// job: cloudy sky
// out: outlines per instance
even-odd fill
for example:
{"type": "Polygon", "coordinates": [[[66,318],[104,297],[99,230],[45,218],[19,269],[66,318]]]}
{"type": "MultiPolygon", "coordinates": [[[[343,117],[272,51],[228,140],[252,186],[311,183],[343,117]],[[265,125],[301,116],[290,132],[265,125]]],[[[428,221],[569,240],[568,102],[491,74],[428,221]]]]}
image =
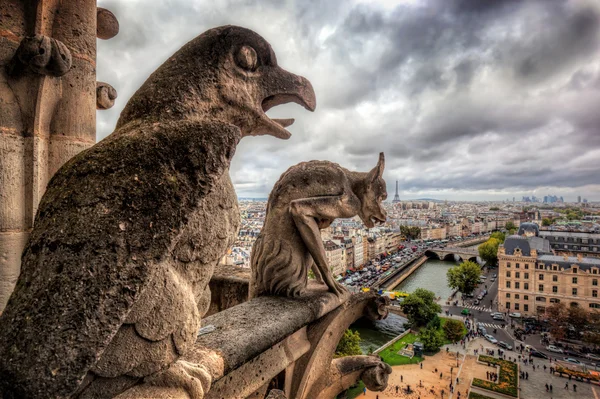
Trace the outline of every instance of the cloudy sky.
{"type": "Polygon", "coordinates": [[[110,134],[125,103],[153,70],[190,39],[210,28],[230,23],[253,29],[271,43],[282,68],[309,78],[315,89],[318,106],[313,114],[292,103],[269,110],[270,117],[296,117],[296,123],[288,129],[293,135],[287,142],[269,136],[244,138],[238,147],[230,174],[240,197],[266,197],[276,180],[288,167],[304,160],[327,159],[354,170],[367,170],[376,164],[378,151],[386,152],[386,178],[389,196],[394,194],[395,180],[399,181],[401,199],[425,197],[464,200],[501,200],[515,196],[556,194],[572,201],[578,195],[600,201],[600,2],[592,0],[264,0],[99,0],[98,5],[112,10],[120,21],[120,33],[114,39],[98,42],[98,79],[112,84],[120,94],[114,109],[98,112],[98,140],[110,134]]]}

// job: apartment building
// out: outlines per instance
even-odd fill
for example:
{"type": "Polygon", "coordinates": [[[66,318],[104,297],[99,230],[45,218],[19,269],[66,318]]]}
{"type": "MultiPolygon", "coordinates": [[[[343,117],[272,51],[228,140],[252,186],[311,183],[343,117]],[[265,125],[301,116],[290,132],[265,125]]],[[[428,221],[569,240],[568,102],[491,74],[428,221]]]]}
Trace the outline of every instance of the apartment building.
{"type": "Polygon", "coordinates": [[[547,307],[554,303],[562,302],[569,306],[579,306],[587,310],[600,309],[599,285],[600,275],[600,258],[584,257],[581,253],[577,256],[557,255],[553,253],[548,240],[538,236],[509,236],[499,248],[498,255],[499,268],[498,279],[498,302],[499,311],[517,312],[527,315],[543,315],[547,307]]]}
{"type": "Polygon", "coordinates": [[[337,275],[345,273],[345,265],[342,261],[342,247],[330,240],[327,240],[324,244],[327,263],[331,270],[333,275],[337,275]]]}

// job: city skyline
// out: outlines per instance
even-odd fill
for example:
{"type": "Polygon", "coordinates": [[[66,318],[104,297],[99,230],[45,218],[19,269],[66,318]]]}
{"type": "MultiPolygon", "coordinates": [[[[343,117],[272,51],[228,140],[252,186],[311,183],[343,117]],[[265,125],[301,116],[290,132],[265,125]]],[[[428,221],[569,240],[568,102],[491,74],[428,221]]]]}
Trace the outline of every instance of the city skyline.
{"type": "Polygon", "coordinates": [[[293,164],[310,159],[328,159],[352,170],[369,171],[381,150],[386,152],[386,178],[389,193],[394,194],[395,180],[399,180],[400,199],[427,197],[452,200],[503,200],[507,198],[558,193],[567,200],[581,196],[591,201],[600,199],[597,171],[600,166],[600,122],[597,111],[600,100],[600,4],[587,0],[481,1],[477,2],[432,0],[414,1],[349,1],[335,0],[319,3],[262,1],[226,1],[215,3],[183,0],[157,1],[147,8],[141,1],[99,1],[99,5],[112,9],[121,21],[120,40],[98,42],[98,80],[111,82],[120,94],[113,108],[98,114],[98,140],[110,134],[126,101],[158,65],[193,36],[208,28],[225,24],[237,24],[254,29],[273,45],[279,64],[309,78],[317,95],[317,110],[311,115],[294,104],[278,107],[268,114],[273,117],[297,118],[289,130],[293,135],[287,142],[269,137],[245,138],[239,145],[231,167],[232,178],[239,196],[267,197],[278,177],[293,164]]]}

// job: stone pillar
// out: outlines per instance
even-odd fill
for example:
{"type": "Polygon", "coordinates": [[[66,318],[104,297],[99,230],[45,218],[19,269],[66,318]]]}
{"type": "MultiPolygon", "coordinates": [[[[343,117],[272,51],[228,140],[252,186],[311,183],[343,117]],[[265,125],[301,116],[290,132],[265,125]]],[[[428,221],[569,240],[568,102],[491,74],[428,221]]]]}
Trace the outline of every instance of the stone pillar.
{"type": "MultiPolygon", "coordinates": [[[[52,175],[71,157],[94,144],[96,139],[95,120],[97,90],[95,81],[96,37],[111,38],[118,32],[118,23],[110,11],[96,8],[96,0],[61,1],[57,0],[3,0],[0,4],[0,71],[0,313],[5,306],[17,280],[20,269],[20,258],[33,224],[38,204],[52,175]]],[[[112,101],[117,96],[112,88],[112,101]]],[[[102,108],[108,108],[104,99],[102,108]]]]}

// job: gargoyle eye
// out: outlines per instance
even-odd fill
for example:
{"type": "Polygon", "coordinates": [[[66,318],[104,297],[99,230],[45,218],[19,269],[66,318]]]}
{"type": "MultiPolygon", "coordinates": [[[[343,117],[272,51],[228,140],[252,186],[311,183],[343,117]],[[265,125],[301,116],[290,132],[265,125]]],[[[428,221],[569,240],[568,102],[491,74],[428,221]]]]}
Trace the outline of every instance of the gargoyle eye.
{"type": "Polygon", "coordinates": [[[245,45],[240,48],[236,54],[235,58],[237,65],[246,70],[250,71],[254,71],[256,68],[258,59],[256,51],[252,47],[245,45]]]}

